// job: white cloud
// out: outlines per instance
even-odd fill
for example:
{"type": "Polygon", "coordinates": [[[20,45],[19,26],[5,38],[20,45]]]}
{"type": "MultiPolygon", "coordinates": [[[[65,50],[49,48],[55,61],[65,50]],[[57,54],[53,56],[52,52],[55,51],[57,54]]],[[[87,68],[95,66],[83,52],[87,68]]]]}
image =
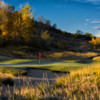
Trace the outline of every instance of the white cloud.
{"type": "Polygon", "coordinates": [[[95,20],[91,19],[85,19],[86,23],[95,24],[100,24],[100,20],[93,19],[95,20]]]}
{"type": "Polygon", "coordinates": [[[86,22],[89,22],[91,20],[89,19],[85,19],[86,22]]]}
{"type": "Polygon", "coordinates": [[[0,0],[0,7],[3,7],[5,4],[6,3],[2,0],[0,0]]]}
{"type": "Polygon", "coordinates": [[[72,1],[85,3],[91,3],[96,5],[100,5],[100,0],[64,0],[67,1],[72,1]]]}
{"type": "Polygon", "coordinates": [[[97,24],[97,26],[91,27],[93,29],[100,30],[100,20],[88,20],[90,21],[86,20],[86,24],[88,21],[88,24],[93,24],[91,25],[97,24]]]}
{"type": "Polygon", "coordinates": [[[98,26],[92,27],[93,29],[100,30],[100,25],[98,26]]]}
{"type": "Polygon", "coordinates": [[[19,5],[19,9],[20,9],[24,8],[24,6],[29,4],[29,2],[27,2],[19,5]]]}
{"type": "Polygon", "coordinates": [[[19,6],[19,9],[22,9],[23,7],[23,5],[21,3],[19,6]]]}
{"type": "Polygon", "coordinates": [[[91,21],[91,23],[96,24],[100,24],[100,20],[94,20],[96,21],[91,21]]]}

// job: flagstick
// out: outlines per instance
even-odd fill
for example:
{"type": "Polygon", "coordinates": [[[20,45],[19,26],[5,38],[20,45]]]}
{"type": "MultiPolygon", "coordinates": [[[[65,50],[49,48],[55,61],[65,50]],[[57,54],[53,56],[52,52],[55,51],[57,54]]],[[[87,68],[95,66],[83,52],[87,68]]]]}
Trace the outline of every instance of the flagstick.
{"type": "Polygon", "coordinates": [[[40,63],[40,58],[39,60],[39,65],[40,63]]]}
{"type": "Polygon", "coordinates": [[[40,63],[41,57],[41,53],[39,53],[39,65],[40,63]]]}

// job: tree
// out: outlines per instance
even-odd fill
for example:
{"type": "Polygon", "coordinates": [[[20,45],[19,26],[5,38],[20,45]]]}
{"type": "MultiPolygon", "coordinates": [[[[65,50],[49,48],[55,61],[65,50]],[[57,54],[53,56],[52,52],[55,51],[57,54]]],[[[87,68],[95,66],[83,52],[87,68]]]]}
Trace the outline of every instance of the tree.
{"type": "Polygon", "coordinates": [[[2,31],[0,29],[0,35],[2,35],[2,31]]]}
{"type": "Polygon", "coordinates": [[[56,30],[57,25],[55,24],[53,24],[53,28],[55,28],[56,30]]]}
{"type": "Polygon", "coordinates": [[[34,20],[32,16],[31,18],[30,16],[32,13],[31,14],[31,9],[30,5],[25,5],[23,9],[21,9],[20,14],[20,33],[24,41],[24,42],[29,43],[27,42],[31,41],[33,35],[34,27],[33,28],[34,24],[34,20]],[[22,18],[22,19],[21,20],[21,18],[22,18]]]}
{"type": "Polygon", "coordinates": [[[96,37],[95,39],[93,36],[90,42],[93,46],[95,48],[100,48],[100,37],[96,37]]]}
{"type": "Polygon", "coordinates": [[[50,20],[46,20],[46,25],[51,26],[51,24],[50,20]]]}
{"type": "Polygon", "coordinates": [[[86,36],[90,36],[93,37],[93,34],[92,34],[88,32],[85,33],[86,36]]]}
{"type": "Polygon", "coordinates": [[[32,14],[30,5],[25,5],[23,9],[21,9],[20,13],[21,11],[22,15],[23,20],[25,20],[30,17],[31,13],[32,14]]]}
{"type": "Polygon", "coordinates": [[[34,23],[32,19],[28,19],[24,21],[23,20],[22,27],[22,35],[23,39],[26,43],[30,42],[33,36],[34,29],[33,26],[34,23]]]}
{"type": "Polygon", "coordinates": [[[6,34],[5,26],[8,20],[7,17],[6,13],[6,9],[7,5],[2,1],[0,3],[0,29],[2,32],[2,34],[6,34]]]}
{"type": "Polygon", "coordinates": [[[44,23],[46,23],[46,19],[42,16],[38,16],[38,21],[44,23]]]}
{"type": "Polygon", "coordinates": [[[93,34],[92,34],[88,32],[86,32],[85,35],[87,39],[92,39],[94,37],[93,34]]]}
{"type": "Polygon", "coordinates": [[[7,8],[9,12],[11,12],[12,13],[15,9],[16,8],[12,5],[8,5],[8,8],[7,8]]]}
{"type": "Polygon", "coordinates": [[[85,33],[80,30],[78,30],[77,29],[76,34],[81,35],[83,35],[85,33]]]}

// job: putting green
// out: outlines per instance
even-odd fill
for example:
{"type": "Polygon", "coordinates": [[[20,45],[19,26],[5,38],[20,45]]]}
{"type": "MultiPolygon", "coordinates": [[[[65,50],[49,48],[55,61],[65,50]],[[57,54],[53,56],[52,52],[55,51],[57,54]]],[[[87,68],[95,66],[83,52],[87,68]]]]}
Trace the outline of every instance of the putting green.
{"type": "Polygon", "coordinates": [[[14,67],[25,68],[33,68],[46,69],[54,71],[63,71],[65,72],[78,69],[81,68],[86,67],[94,63],[92,60],[84,59],[86,60],[47,60],[45,59],[40,61],[40,65],[39,62],[39,60],[29,59],[17,59],[8,57],[0,56],[0,66],[3,67],[3,66],[5,67],[9,67],[16,68],[14,67]]]}

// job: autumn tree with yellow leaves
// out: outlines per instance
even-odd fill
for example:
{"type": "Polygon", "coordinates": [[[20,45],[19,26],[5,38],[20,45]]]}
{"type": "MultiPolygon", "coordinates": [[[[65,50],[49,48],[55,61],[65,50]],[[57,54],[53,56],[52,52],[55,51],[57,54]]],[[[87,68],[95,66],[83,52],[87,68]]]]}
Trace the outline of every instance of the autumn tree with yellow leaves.
{"type": "Polygon", "coordinates": [[[20,10],[20,12],[22,19],[20,23],[21,35],[23,39],[25,42],[29,42],[32,38],[33,33],[34,29],[33,26],[34,28],[34,17],[30,17],[30,15],[33,13],[30,11],[31,9],[30,5],[25,5],[23,9],[20,10]]]}
{"type": "MultiPolygon", "coordinates": [[[[95,37],[96,38],[92,37],[92,40],[90,42],[93,46],[93,48],[100,48],[100,37],[95,37]]],[[[100,32],[99,35],[100,36],[100,32]]]]}
{"type": "Polygon", "coordinates": [[[14,11],[15,7],[11,5],[8,5],[4,4],[3,0],[1,3],[0,1],[0,21],[1,19],[0,24],[0,31],[1,37],[5,37],[6,41],[12,41],[13,39],[13,43],[15,41],[20,44],[20,43],[25,42],[27,43],[28,42],[32,39],[32,37],[34,29],[34,17],[30,17],[30,16],[32,13],[31,14],[31,9],[30,5],[25,5],[24,8],[23,8],[19,11],[14,11]]]}

